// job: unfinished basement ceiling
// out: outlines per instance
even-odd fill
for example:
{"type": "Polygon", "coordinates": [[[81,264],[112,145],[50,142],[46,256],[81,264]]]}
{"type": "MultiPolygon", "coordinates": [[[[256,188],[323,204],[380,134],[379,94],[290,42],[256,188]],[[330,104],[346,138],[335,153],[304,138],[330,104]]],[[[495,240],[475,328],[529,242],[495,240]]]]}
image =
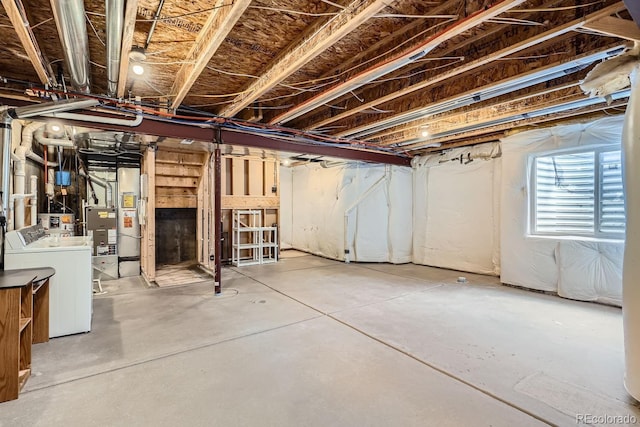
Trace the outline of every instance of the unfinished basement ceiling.
{"type": "MultiPolygon", "coordinates": [[[[629,93],[622,91],[608,100],[586,98],[578,84],[595,64],[620,53],[640,37],[640,31],[621,2],[569,0],[505,0],[495,3],[473,0],[424,1],[414,0],[316,0],[230,1],[129,0],[121,3],[124,29],[121,53],[115,59],[120,72],[114,98],[141,97],[144,105],[188,115],[208,114],[282,126],[332,138],[353,139],[399,153],[411,155],[500,138],[506,130],[548,122],[624,112],[629,93]],[[146,73],[141,77],[131,73],[130,49],[144,50],[146,73]]],[[[71,87],[70,64],[62,49],[52,5],[64,0],[2,0],[0,11],[0,36],[5,42],[0,51],[0,75],[8,81],[0,88],[0,96],[24,95],[26,81],[36,88],[46,82],[71,87]]],[[[103,95],[108,92],[105,6],[119,1],[84,1],[89,53],[90,94],[103,95]]]]}

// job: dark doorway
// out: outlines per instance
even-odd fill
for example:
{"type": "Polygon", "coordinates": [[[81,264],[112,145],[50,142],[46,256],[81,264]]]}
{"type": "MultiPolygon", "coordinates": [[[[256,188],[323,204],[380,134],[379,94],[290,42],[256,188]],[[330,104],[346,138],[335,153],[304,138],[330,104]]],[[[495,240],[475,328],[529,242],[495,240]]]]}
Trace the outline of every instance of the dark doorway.
{"type": "Polygon", "coordinates": [[[164,208],[155,210],[156,230],[156,265],[177,264],[190,261],[197,262],[196,239],[196,222],[197,214],[195,208],[164,208]]]}

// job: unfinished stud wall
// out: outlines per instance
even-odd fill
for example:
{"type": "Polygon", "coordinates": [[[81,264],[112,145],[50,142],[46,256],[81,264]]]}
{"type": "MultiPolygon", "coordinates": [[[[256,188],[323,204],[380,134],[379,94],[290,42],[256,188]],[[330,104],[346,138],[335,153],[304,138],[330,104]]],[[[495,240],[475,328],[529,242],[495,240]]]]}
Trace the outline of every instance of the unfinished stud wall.
{"type": "Polygon", "coordinates": [[[222,223],[223,237],[222,260],[226,262],[231,258],[233,227],[233,210],[257,210],[261,212],[262,222],[261,226],[276,226],[280,228],[280,185],[278,160],[247,157],[228,156],[222,158],[222,223]]]}

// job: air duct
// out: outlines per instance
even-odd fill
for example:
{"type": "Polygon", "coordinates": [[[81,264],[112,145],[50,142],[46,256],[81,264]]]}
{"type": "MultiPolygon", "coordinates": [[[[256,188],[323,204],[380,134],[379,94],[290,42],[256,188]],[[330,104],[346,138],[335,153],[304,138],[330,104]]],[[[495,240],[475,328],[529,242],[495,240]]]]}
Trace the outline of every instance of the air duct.
{"type": "Polygon", "coordinates": [[[84,0],[51,0],[51,4],[62,47],[63,49],[73,89],[79,92],[90,93],[90,69],[88,39],[86,28],[84,4],[84,0]]]}
{"type": "Polygon", "coordinates": [[[119,75],[121,50],[124,14],[124,0],[106,0],[106,42],[107,72],[108,84],[107,89],[109,98],[117,96],[117,87],[119,75]]]}

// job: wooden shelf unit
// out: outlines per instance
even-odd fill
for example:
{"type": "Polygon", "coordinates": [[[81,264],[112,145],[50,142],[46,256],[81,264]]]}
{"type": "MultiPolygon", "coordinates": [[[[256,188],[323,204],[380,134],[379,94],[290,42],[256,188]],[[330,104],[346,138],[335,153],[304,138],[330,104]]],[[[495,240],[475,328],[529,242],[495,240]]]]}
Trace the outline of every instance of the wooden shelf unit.
{"type": "Polygon", "coordinates": [[[0,287],[0,402],[17,399],[20,391],[24,386],[31,373],[32,343],[48,341],[49,329],[49,278],[47,277],[34,285],[31,279],[24,280],[21,284],[11,287],[0,287]]]}
{"type": "Polygon", "coordinates": [[[19,392],[30,375],[32,331],[31,317],[33,304],[32,283],[25,286],[0,290],[0,385],[0,401],[14,400],[18,397],[19,392]]]}

